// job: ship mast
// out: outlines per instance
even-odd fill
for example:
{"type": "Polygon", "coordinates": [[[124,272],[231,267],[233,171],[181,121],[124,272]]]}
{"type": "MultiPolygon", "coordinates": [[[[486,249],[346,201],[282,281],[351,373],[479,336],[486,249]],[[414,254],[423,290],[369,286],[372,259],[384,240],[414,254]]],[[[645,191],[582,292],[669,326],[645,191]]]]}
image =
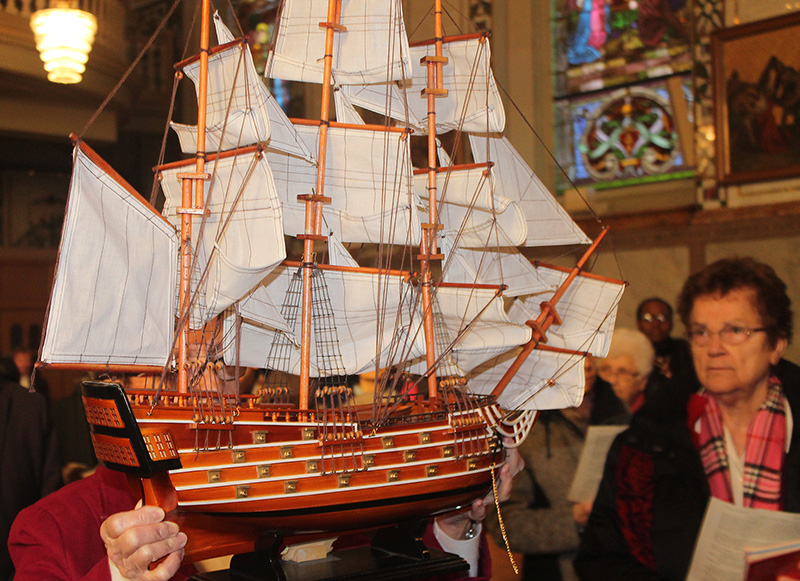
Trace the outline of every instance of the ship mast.
{"type": "Polygon", "coordinates": [[[438,222],[437,207],[437,159],[436,136],[436,96],[446,96],[448,92],[443,86],[443,65],[449,61],[443,54],[442,0],[435,0],[434,4],[435,52],[433,56],[425,56],[420,63],[427,66],[427,84],[422,93],[427,96],[428,156],[428,180],[429,222],[422,225],[422,234],[418,258],[421,262],[421,279],[423,310],[423,325],[426,350],[426,364],[429,371],[428,380],[428,391],[430,400],[436,399],[438,393],[435,366],[436,359],[433,316],[431,260],[443,260],[443,255],[438,252],[436,237],[443,224],[438,222]]]}
{"type": "Polygon", "coordinates": [[[211,177],[205,172],[205,154],[209,41],[210,18],[210,0],[201,0],[200,57],[198,92],[197,153],[194,173],[179,173],[178,177],[182,182],[182,206],[177,210],[181,217],[180,262],[180,314],[182,322],[179,330],[178,349],[178,385],[180,393],[188,393],[188,323],[190,319],[188,312],[190,305],[192,252],[191,243],[193,215],[202,215],[204,203],[204,181],[211,177]]]}
{"type": "Polygon", "coordinates": [[[300,380],[299,409],[308,409],[310,377],[311,313],[312,300],[311,279],[314,260],[314,241],[326,239],[321,233],[322,210],[323,204],[331,200],[324,196],[327,142],[329,124],[333,51],[334,47],[334,34],[338,32],[346,32],[347,28],[340,24],[341,12],[341,0],[328,0],[327,22],[318,23],[326,32],[324,63],[322,85],[322,97],[320,109],[318,159],[316,185],[316,192],[298,196],[299,201],[305,202],[305,233],[297,236],[303,241],[301,327],[300,380]]]}

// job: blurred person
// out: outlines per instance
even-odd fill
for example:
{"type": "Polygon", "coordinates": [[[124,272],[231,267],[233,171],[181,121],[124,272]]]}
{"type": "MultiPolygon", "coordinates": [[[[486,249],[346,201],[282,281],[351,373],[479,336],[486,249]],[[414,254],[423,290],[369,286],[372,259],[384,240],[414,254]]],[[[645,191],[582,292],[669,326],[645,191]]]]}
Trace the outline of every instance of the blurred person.
{"type": "Polygon", "coordinates": [[[19,371],[12,357],[4,355],[0,355],[0,381],[5,380],[14,383],[19,383],[20,376],[19,371]]]}
{"type": "MultiPolygon", "coordinates": [[[[89,474],[97,464],[91,437],[90,428],[87,421],[81,391],[81,382],[76,382],[70,393],[53,403],[51,410],[53,428],[57,435],[59,463],[61,467],[64,483],[68,484],[89,474]]],[[[87,375],[81,381],[94,379],[92,375],[87,375]]]]}
{"type": "Polygon", "coordinates": [[[730,258],[715,262],[687,279],[680,294],[677,310],[687,329],[700,388],[693,382],[678,383],[658,392],[632,420],[630,428],[616,439],[608,455],[604,474],[575,565],[582,579],[685,579],[710,496],[744,507],[800,513],[800,449],[791,418],[800,414],[800,391],[794,366],[780,360],[792,337],[792,309],[785,285],[772,268],[751,258],[730,258]]]}
{"type": "Polygon", "coordinates": [[[61,486],[60,470],[57,460],[54,434],[51,429],[44,397],[38,393],[30,393],[20,388],[18,383],[0,378],[0,580],[12,579],[14,570],[8,550],[7,543],[12,523],[20,511],[61,486]]]}
{"type": "MultiPolygon", "coordinates": [[[[652,344],[644,334],[633,329],[617,328],[614,332],[608,353],[599,363],[598,372],[601,377],[610,383],[617,397],[624,402],[629,415],[633,415],[645,402],[645,389],[648,383],[653,366],[655,354],[652,344]]],[[[618,423],[627,423],[627,419],[618,423]]]]}
{"type": "MultiPolygon", "coordinates": [[[[13,361],[19,372],[19,382],[22,387],[30,388],[34,364],[36,356],[32,350],[21,347],[17,347],[12,352],[13,361]]],[[[42,393],[46,401],[48,401],[49,395],[49,385],[46,380],[38,373],[33,376],[33,387],[35,391],[42,393]]]]}
{"type": "MultiPolygon", "coordinates": [[[[580,407],[542,411],[527,439],[518,448],[524,462],[524,469],[514,478],[509,499],[500,506],[511,551],[525,553],[522,569],[523,578],[543,581],[576,579],[572,563],[579,544],[579,529],[575,521],[576,506],[566,498],[574,475],[588,426],[611,423],[627,417],[626,407],[615,395],[610,385],[597,376],[595,359],[589,355],[584,359],[585,394],[580,407]]],[[[489,519],[486,524],[499,546],[504,545],[497,520],[489,519]]],[[[589,502],[589,507],[581,507],[587,516],[591,506],[589,502]]]]}
{"type": "Polygon", "coordinates": [[[646,335],[651,342],[656,352],[655,362],[651,380],[646,389],[649,396],[675,376],[679,377],[681,381],[692,381],[696,379],[689,343],[683,339],[672,337],[673,325],[673,310],[669,303],[659,297],[652,297],[641,302],[636,310],[637,326],[640,331],[646,335]]]}

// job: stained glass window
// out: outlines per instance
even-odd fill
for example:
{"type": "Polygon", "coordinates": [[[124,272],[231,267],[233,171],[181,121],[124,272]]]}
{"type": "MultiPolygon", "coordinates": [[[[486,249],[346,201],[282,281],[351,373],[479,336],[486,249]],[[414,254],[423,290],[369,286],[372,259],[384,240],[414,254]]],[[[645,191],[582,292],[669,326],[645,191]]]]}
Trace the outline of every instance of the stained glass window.
{"type": "Polygon", "coordinates": [[[687,0],[554,0],[554,45],[558,159],[570,177],[559,184],[560,188],[570,187],[569,179],[576,184],[591,184],[601,188],[655,180],[672,179],[688,175],[681,147],[681,131],[689,133],[692,96],[690,76],[691,62],[687,0]]]}

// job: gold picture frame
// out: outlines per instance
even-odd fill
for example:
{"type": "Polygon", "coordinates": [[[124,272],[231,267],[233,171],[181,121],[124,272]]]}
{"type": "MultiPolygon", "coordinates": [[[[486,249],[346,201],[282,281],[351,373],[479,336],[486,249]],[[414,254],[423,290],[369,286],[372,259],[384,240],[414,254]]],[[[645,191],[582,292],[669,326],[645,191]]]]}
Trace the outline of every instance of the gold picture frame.
{"type": "Polygon", "coordinates": [[[717,179],[723,185],[783,179],[800,175],[800,11],[791,14],[719,30],[711,36],[711,47],[713,60],[717,179]]]}

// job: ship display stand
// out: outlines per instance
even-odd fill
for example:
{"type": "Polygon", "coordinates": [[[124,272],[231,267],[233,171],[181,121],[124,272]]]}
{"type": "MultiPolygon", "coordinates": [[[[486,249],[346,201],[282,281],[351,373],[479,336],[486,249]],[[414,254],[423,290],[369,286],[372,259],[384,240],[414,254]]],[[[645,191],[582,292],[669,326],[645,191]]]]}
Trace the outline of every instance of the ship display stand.
{"type": "Polygon", "coordinates": [[[380,529],[358,538],[353,537],[355,545],[335,548],[322,558],[301,562],[281,559],[281,550],[284,545],[283,540],[279,535],[264,535],[255,542],[256,550],[250,553],[234,555],[228,569],[198,574],[191,581],[284,581],[385,580],[426,578],[452,573],[468,574],[469,564],[459,556],[439,550],[426,547],[420,537],[426,526],[426,520],[418,520],[380,529]]]}

